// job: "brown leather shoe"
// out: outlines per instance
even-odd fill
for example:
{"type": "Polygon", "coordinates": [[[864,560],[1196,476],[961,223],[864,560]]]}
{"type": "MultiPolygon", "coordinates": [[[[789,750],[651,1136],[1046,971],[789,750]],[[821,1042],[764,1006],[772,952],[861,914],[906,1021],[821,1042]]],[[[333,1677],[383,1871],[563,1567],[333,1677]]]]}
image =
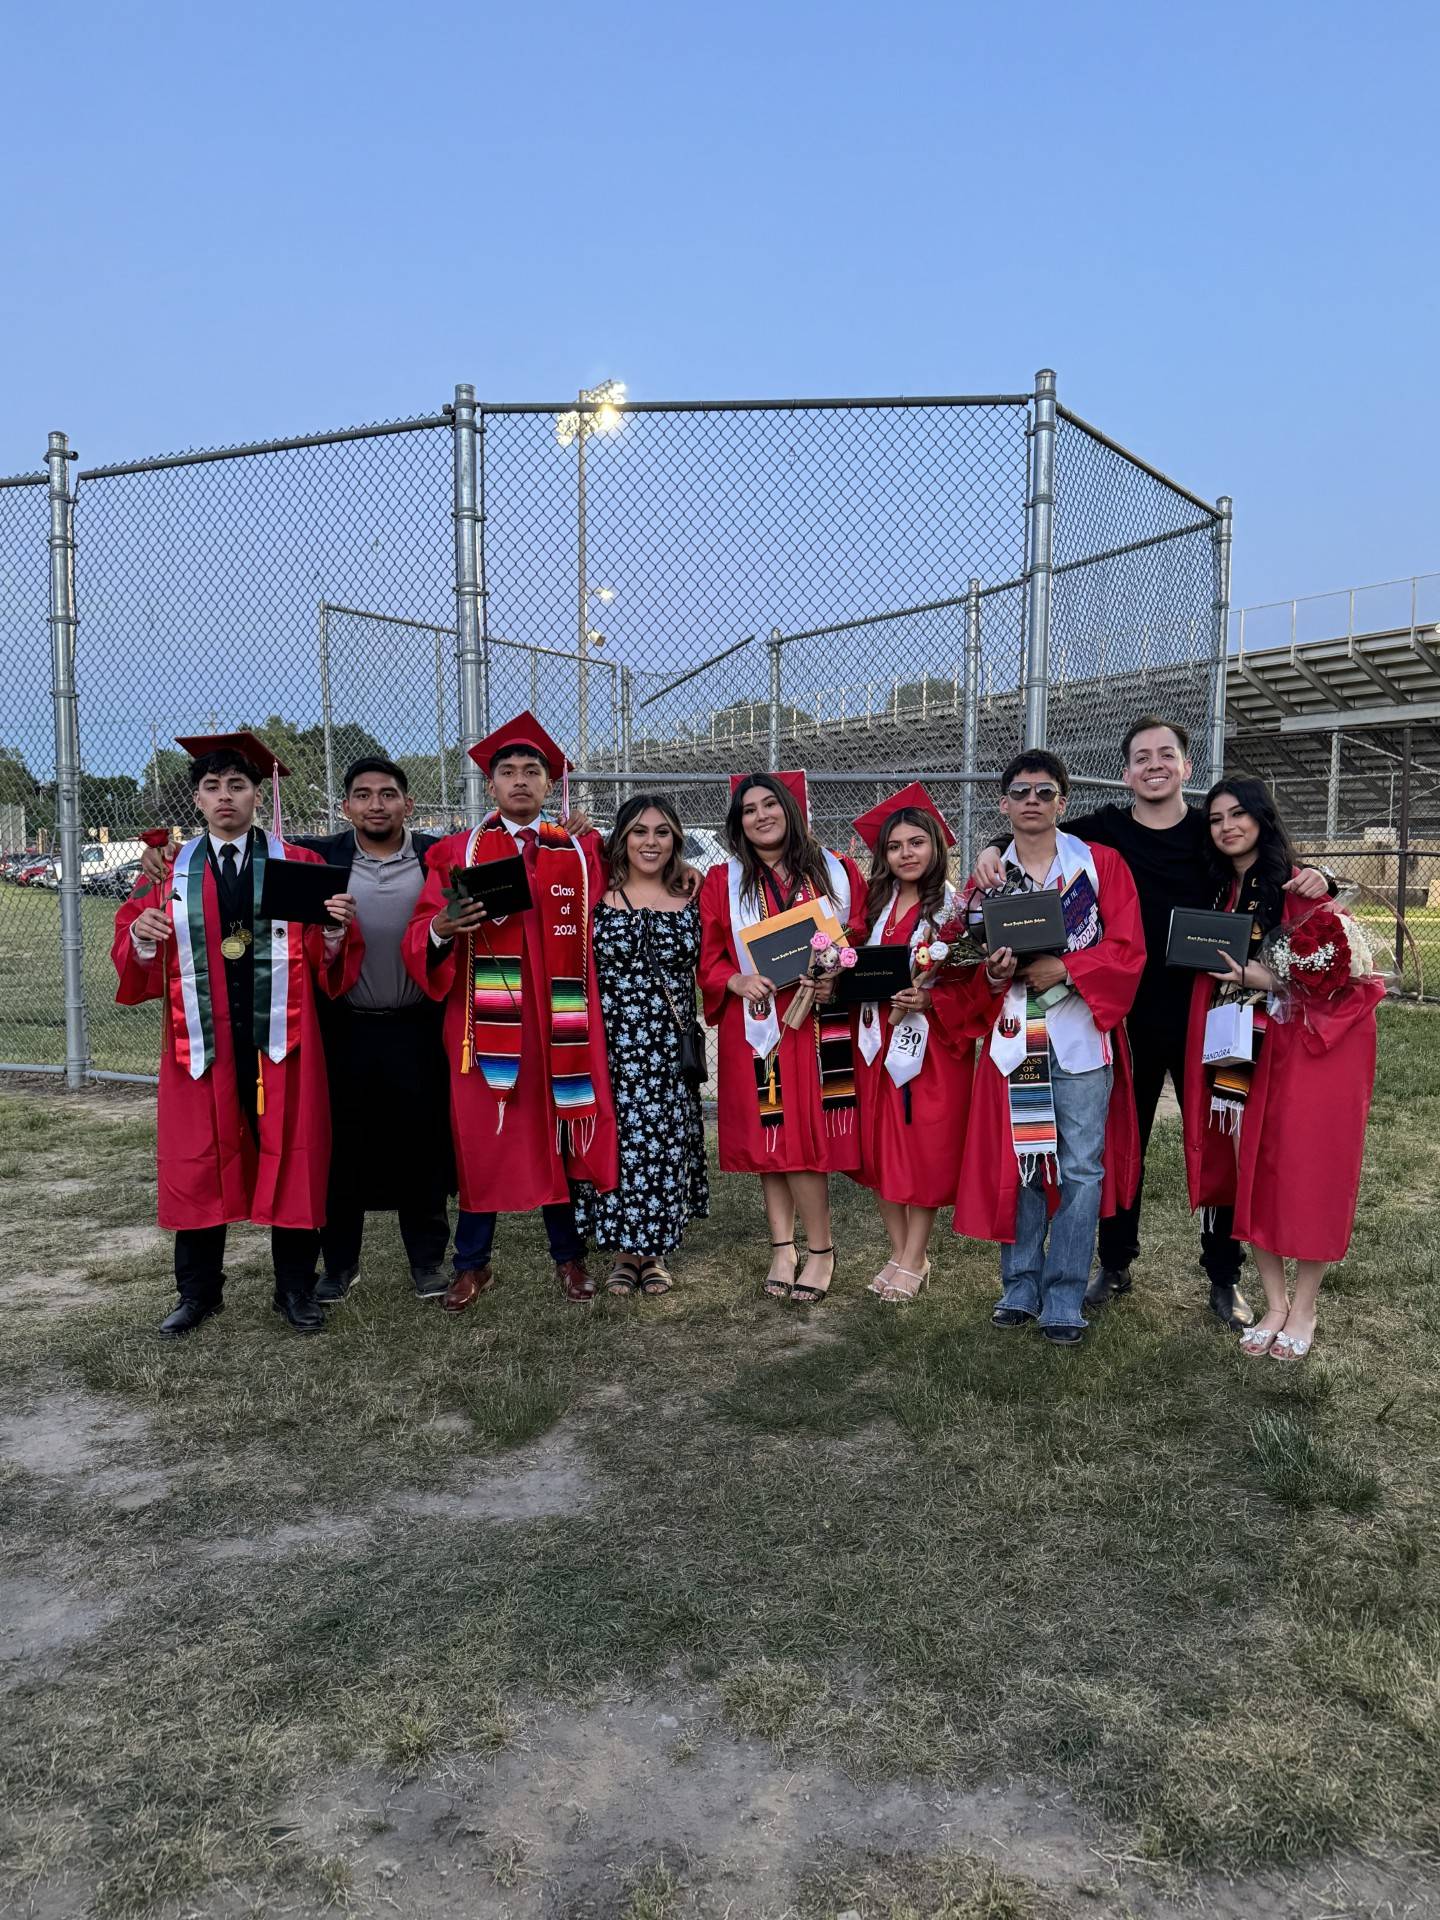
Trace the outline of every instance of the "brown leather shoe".
{"type": "Polygon", "coordinates": [[[580,1303],[592,1302],[596,1294],[596,1284],[583,1259],[575,1259],[555,1265],[555,1276],[562,1286],[565,1298],[569,1301],[580,1303]]]}
{"type": "Polygon", "coordinates": [[[455,1275],[444,1296],[444,1307],[447,1312],[457,1314],[464,1311],[477,1296],[490,1290],[496,1283],[491,1265],[487,1264],[481,1267],[464,1269],[455,1275]]]}

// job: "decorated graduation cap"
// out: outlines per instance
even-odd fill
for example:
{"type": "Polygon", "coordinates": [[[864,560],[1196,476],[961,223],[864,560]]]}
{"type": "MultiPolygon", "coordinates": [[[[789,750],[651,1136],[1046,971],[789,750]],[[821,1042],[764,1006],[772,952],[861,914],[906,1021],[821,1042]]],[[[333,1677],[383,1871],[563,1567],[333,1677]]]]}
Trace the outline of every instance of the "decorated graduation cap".
{"type": "Polygon", "coordinates": [[[271,748],[250,730],[240,730],[219,734],[196,736],[176,736],[176,743],[195,760],[212,752],[231,751],[251,764],[262,778],[270,777],[272,789],[272,830],[278,837],[281,833],[279,780],[291,771],[271,748]]]}
{"type": "MultiPolygon", "coordinates": [[[[786,787],[796,801],[807,826],[810,822],[807,778],[804,770],[789,770],[763,774],[763,777],[776,780],[786,787]]],[[[732,799],[739,789],[754,782],[757,777],[756,773],[730,775],[730,792],[732,799]]]]}
{"type": "Polygon", "coordinates": [[[853,825],[859,836],[872,853],[876,851],[885,823],[900,811],[907,808],[925,812],[937,821],[947,849],[955,844],[955,835],[923,783],[912,782],[854,820],[853,825]]]}
{"type": "Polygon", "coordinates": [[[572,765],[564,751],[532,713],[525,711],[509,720],[469,749],[469,755],[489,776],[497,761],[507,753],[529,750],[542,761],[551,780],[560,782],[562,787],[561,811],[565,816],[569,813],[568,778],[572,765]]]}

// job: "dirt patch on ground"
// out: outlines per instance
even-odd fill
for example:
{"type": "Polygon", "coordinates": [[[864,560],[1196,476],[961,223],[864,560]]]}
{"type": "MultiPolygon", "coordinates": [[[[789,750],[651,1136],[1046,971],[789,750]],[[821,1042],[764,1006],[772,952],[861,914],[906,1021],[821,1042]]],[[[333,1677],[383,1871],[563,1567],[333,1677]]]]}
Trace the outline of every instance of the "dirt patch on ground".
{"type": "Polygon", "coordinates": [[[969,1794],[902,1784],[866,1786],[830,1769],[778,1765],[771,1748],[708,1730],[711,1702],[685,1697],[667,1702],[636,1700],[577,1715],[554,1713],[529,1727],[521,1742],[494,1757],[450,1761],[424,1778],[401,1783],[362,1769],[316,1786],[288,1812],[300,1834],[361,1904],[465,1920],[581,1920],[623,1914],[648,1882],[667,1881],[667,1904],[630,1908],[648,1914],[773,1918],[789,1914],[805,1876],[839,1861],[884,1862],[901,1855],[977,1854],[1083,1912],[1173,1920],[1203,1912],[1230,1920],[1305,1920],[1348,1913],[1422,1914],[1436,1891],[1404,1872],[1357,1862],[1295,1880],[1203,1881],[1181,1899],[1159,1890],[1138,1864],[1119,1860],[1063,1793],[1044,1797],[1012,1785],[969,1794]]]}
{"type": "Polygon", "coordinates": [[[571,1517],[589,1507],[594,1491],[591,1471],[582,1456],[578,1434],[560,1427],[532,1447],[481,1466],[464,1488],[397,1493],[389,1503],[395,1510],[407,1514],[455,1521],[520,1522],[552,1517],[571,1517]]]}
{"type": "Polygon", "coordinates": [[[170,1473],[152,1465],[112,1460],[112,1456],[138,1450],[148,1439],[148,1423],[143,1415],[77,1390],[38,1397],[27,1409],[0,1421],[0,1456],[34,1475],[79,1486],[86,1497],[107,1500],[123,1511],[137,1510],[165,1497],[170,1490],[170,1473]]]}
{"type": "Polygon", "coordinates": [[[86,1280],[82,1269],[62,1268],[49,1273],[22,1270],[0,1274],[0,1308],[54,1314],[75,1306],[95,1305],[102,1297],[98,1289],[86,1280]]]}
{"type": "Polygon", "coordinates": [[[59,1671],[69,1650],[101,1630],[113,1613],[113,1607],[79,1598],[45,1579],[24,1575],[0,1578],[0,1691],[50,1677],[59,1671]]]}

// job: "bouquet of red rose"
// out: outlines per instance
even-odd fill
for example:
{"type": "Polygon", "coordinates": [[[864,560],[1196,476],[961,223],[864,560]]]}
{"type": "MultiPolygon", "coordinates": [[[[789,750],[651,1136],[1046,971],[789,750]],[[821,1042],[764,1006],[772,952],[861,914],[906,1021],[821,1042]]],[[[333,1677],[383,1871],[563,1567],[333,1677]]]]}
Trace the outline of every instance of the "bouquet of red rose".
{"type": "Polygon", "coordinates": [[[1328,900],[1320,900],[1304,918],[1277,927],[1263,940],[1258,957],[1287,991],[1312,999],[1327,998],[1342,990],[1351,979],[1367,977],[1376,972],[1369,940],[1359,923],[1328,900]]]}

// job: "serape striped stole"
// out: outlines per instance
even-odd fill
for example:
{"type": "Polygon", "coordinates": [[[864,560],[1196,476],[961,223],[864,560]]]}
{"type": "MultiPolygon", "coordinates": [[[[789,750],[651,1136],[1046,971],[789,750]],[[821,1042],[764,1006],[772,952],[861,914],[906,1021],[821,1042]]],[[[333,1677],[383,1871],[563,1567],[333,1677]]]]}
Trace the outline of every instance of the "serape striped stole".
{"type": "MultiPolygon", "coordinates": [[[[533,823],[539,839],[530,876],[546,974],[542,1016],[548,1003],[547,1067],[558,1124],[593,1119],[597,1105],[592,1065],[588,994],[589,936],[589,871],[584,852],[566,830],[539,819],[533,823]]],[[[506,1106],[518,1083],[522,1050],[524,997],[527,990],[524,916],[515,914],[488,922],[469,938],[469,987],[460,1072],[478,1067],[498,1104],[497,1132],[503,1127],[506,1106]]],[[[492,815],[468,838],[466,867],[513,855],[516,846],[497,815],[492,815]]]]}

